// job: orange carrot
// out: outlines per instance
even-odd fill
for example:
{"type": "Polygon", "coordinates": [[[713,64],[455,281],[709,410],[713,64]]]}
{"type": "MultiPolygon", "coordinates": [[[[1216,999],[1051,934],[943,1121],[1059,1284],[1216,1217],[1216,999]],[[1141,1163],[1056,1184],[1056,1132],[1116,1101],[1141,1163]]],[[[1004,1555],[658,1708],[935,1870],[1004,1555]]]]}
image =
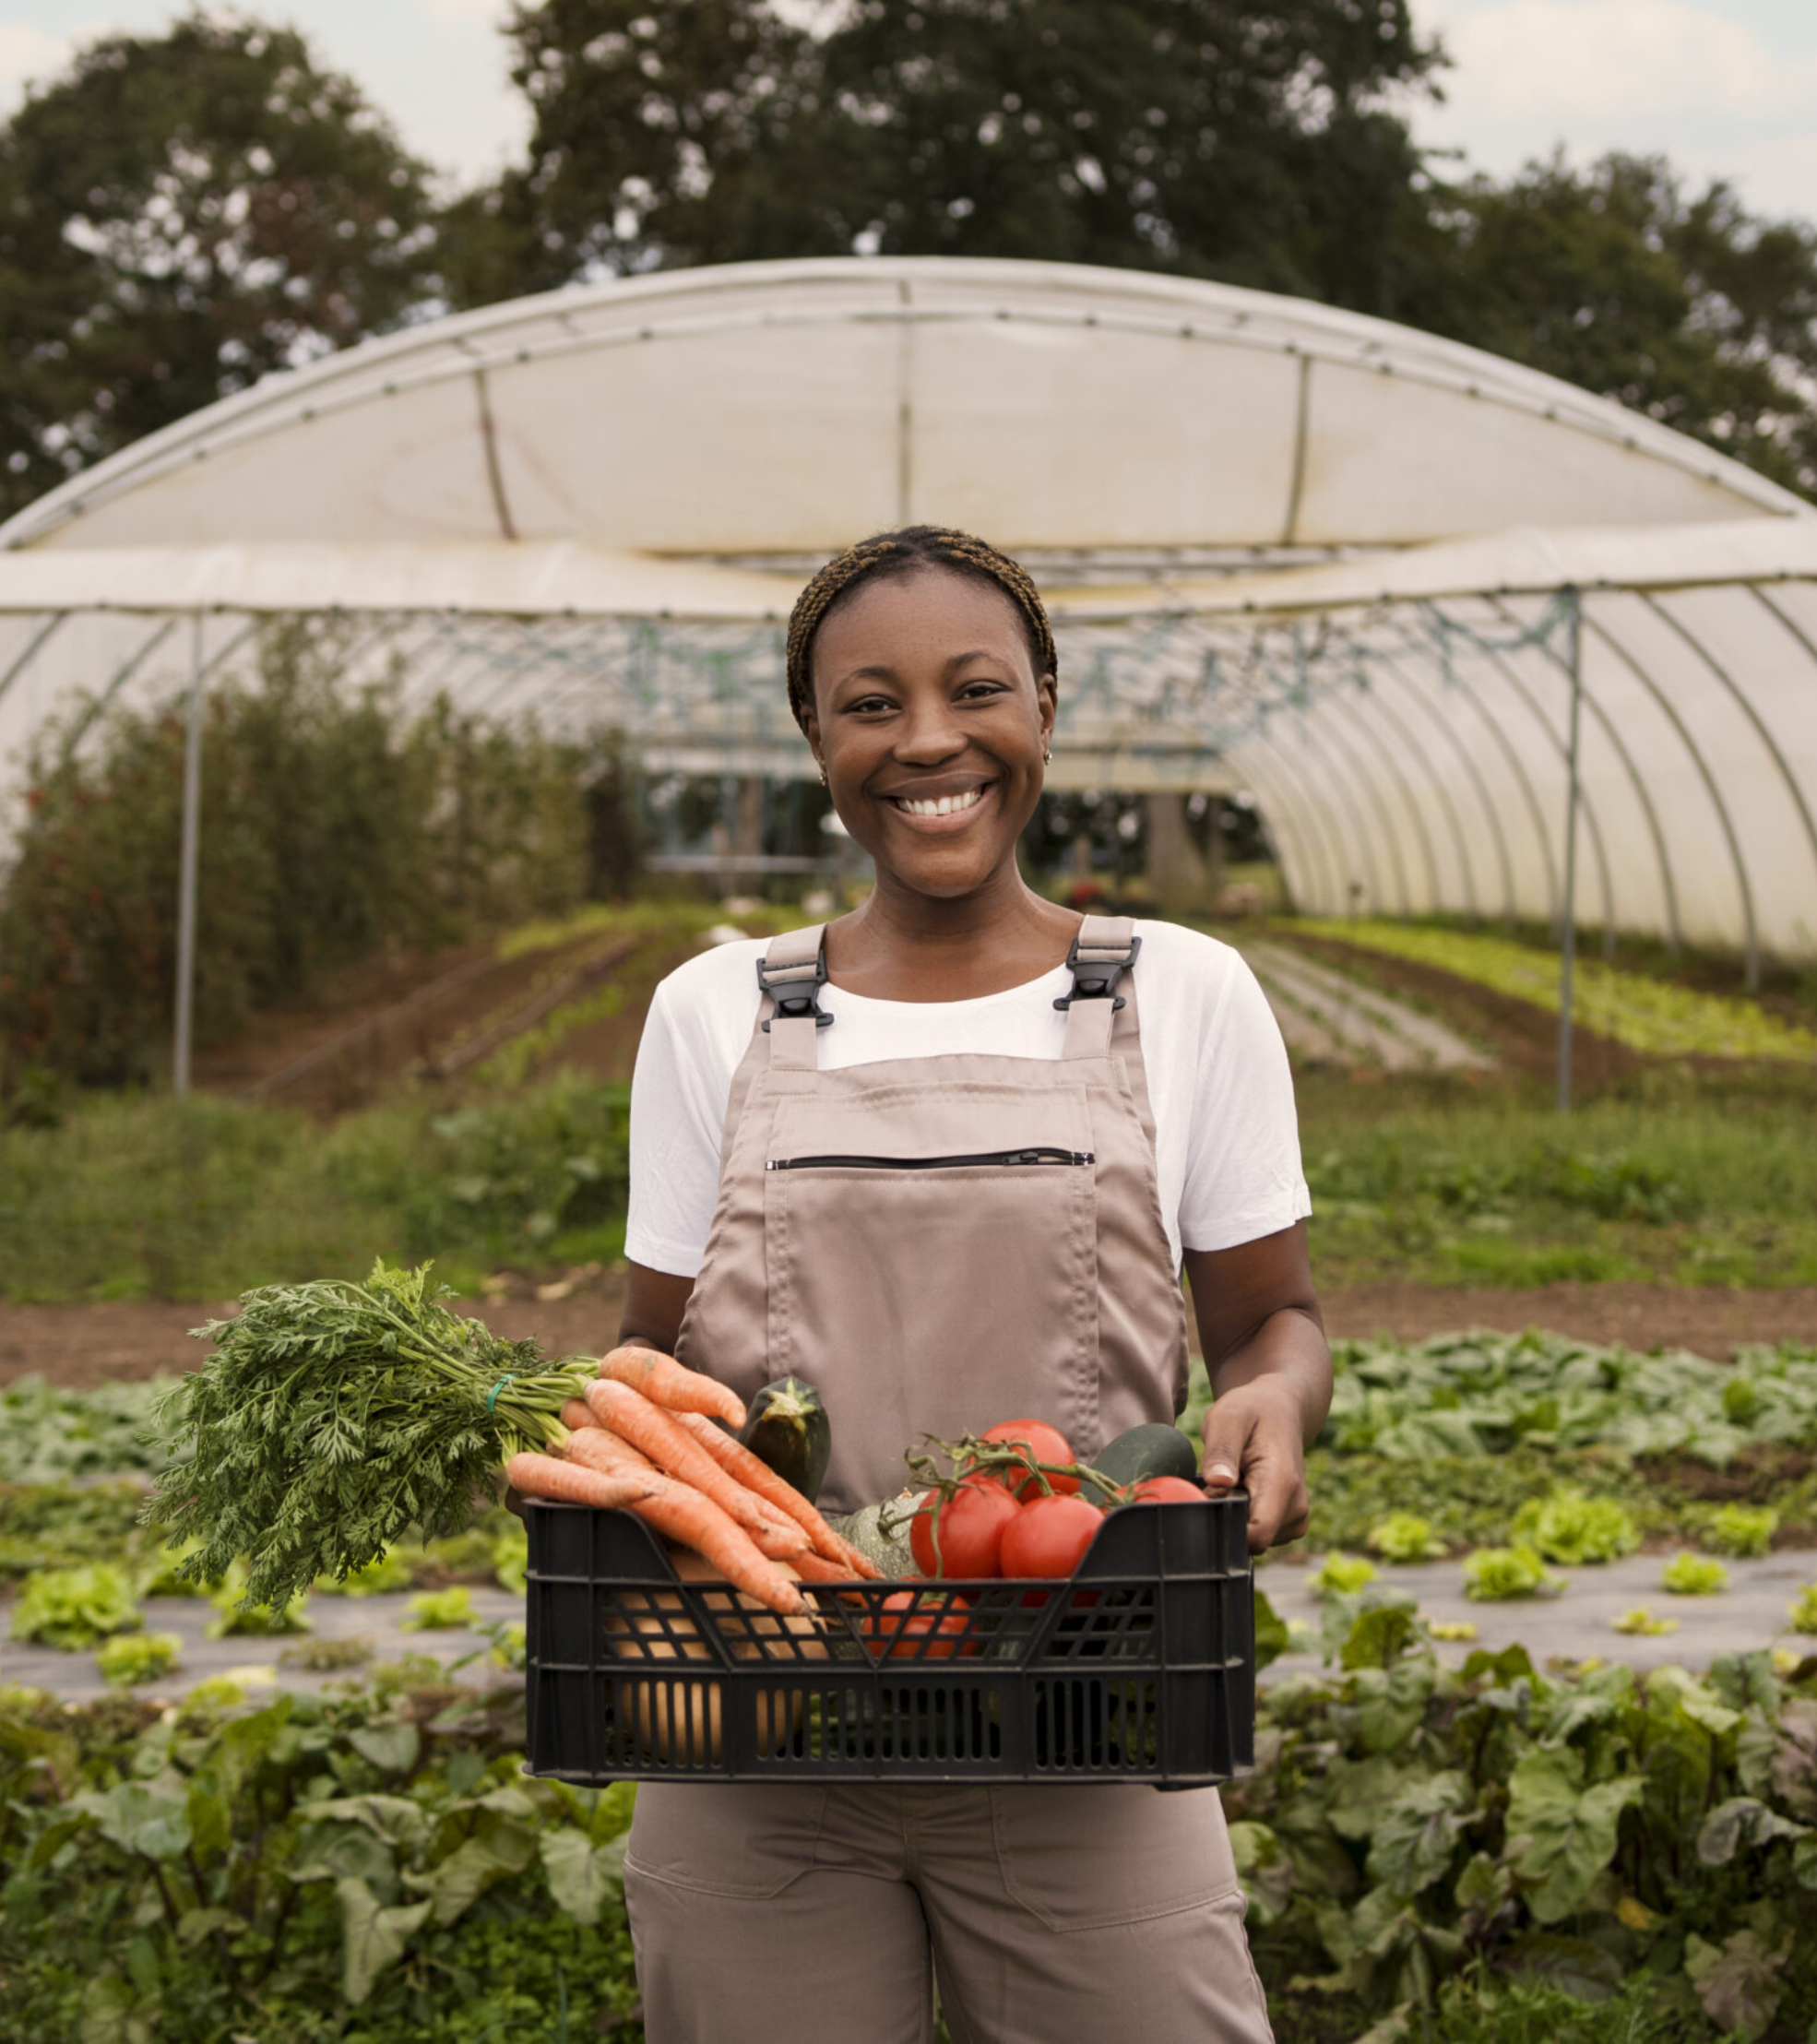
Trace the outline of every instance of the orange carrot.
{"type": "Polygon", "coordinates": [[[744,1424],[745,1407],[728,1387],[656,1350],[635,1347],[618,1347],[600,1361],[600,1375],[628,1385],[659,1407],[671,1411],[717,1415],[736,1428],[744,1424]]]}
{"type": "Polygon", "coordinates": [[[562,1425],[572,1431],[588,1428],[598,1428],[600,1423],[583,1398],[571,1398],[564,1403],[559,1416],[562,1425]]]}
{"type": "MultiPolygon", "coordinates": [[[[661,1483],[680,1480],[666,1476],[635,1447],[598,1424],[572,1432],[564,1451],[567,1457],[609,1477],[647,1478],[661,1483]]],[[[747,1526],[746,1530],[759,1551],[771,1560],[792,1562],[810,1546],[806,1535],[790,1521],[765,1522],[747,1526]]]]}
{"type": "Polygon", "coordinates": [[[804,1553],[789,1557],[788,1564],[802,1580],[818,1583],[856,1583],[861,1579],[852,1569],[841,1563],[834,1563],[811,1550],[804,1553]]]}
{"type": "Polygon", "coordinates": [[[781,1616],[806,1614],[810,1607],[792,1580],[761,1553],[745,1531],[708,1498],[677,1481],[658,1478],[652,1490],[629,1501],[629,1508],[667,1537],[689,1548],[719,1571],[724,1579],[781,1616]]]}
{"type": "Polygon", "coordinates": [[[814,1551],[828,1562],[840,1563],[869,1579],[881,1579],[883,1571],[833,1530],[811,1503],[744,1445],[702,1417],[681,1413],[675,1421],[725,1470],[747,1489],[786,1515],[807,1533],[814,1551]]]}
{"type": "Polygon", "coordinates": [[[510,1486],[526,1495],[546,1500],[581,1503],[602,1509],[624,1508],[648,1496],[659,1478],[640,1479],[633,1475],[607,1477],[597,1470],[528,1450],[513,1455],[505,1468],[510,1486]]]}
{"type": "Polygon", "coordinates": [[[656,1406],[634,1389],[612,1379],[602,1378],[587,1385],[586,1398],[600,1424],[646,1454],[656,1466],[711,1500],[739,1524],[752,1530],[777,1527],[778,1511],[727,1475],[678,1422],[678,1417],[656,1406]]]}

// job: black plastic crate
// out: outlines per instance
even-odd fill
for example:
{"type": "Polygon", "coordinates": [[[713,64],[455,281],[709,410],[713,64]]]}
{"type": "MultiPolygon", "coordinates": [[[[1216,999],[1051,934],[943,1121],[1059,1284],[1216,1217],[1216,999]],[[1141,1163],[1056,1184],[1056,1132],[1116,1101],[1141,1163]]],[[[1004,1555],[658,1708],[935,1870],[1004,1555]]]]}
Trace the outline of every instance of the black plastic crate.
{"type": "Polygon", "coordinates": [[[1244,1492],[1204,1503],[1134,1504],[1110,1514],[1071,1580],[802,1586],[815,1620],[782,1620],[713,1583],[682,1583],[655,1536],[632,1514],[529,1502],[527,1632],[529,1772],[587,1784],[617,1779],[1117,1781],[1185,1787],[1223,1782],[1253,1764],[1254,1708],[1253,1602],[1244,1492]],[[911,1586],[919,1593],[916,1626],[885,1603],[911,1586]]]}

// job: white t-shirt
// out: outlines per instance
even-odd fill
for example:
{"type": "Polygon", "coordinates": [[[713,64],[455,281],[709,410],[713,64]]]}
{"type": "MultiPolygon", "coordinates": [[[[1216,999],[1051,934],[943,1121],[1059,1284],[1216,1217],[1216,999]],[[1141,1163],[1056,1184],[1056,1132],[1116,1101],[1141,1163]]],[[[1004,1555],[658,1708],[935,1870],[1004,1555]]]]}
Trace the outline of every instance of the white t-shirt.
{"type": "MultiPolygon", "coordinates": [[[[1143,1058],[1156,1125],[1159,1200],[1176,1269],[1182,1252],[1227,1249],[1285,1229],[1312,1211],[1300,1160],[1290,1068],[1277,1026],[1254,976],[1234,948],[1179,924],[1138,921],[1142,948],[1134,971],[1143,1058]]],[[[721,1141],[733,1075],[748,1047],[760,999],[754,966],[766,944],[756,940],[722,945],[680,967],[656,989],[639,1047],[632,1087],[627,1258],[656,1271],[693,1278],[701,1266],[717,1200],[721,1141]]],[[[1063,1046],[1066,1016],[1051,1004],[1070,983],[1063,965],[1030,983],[970,1001],[920,1004],[874,1000],[826,984],[818,998],[834,1025],[816,1033],[822,1070],[896,1059],[973,1052],[1058,1060],[1063,1046]]]]}

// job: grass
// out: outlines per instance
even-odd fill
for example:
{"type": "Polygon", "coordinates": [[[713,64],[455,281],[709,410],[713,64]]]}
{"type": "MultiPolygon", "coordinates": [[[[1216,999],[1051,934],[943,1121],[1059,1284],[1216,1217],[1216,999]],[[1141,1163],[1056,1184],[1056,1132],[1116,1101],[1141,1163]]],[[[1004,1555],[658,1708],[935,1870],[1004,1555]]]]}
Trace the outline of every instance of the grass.
{"type": "Polygon", "coordinates": [[[1298,1081],[1302,1147],[1312,1196],[1314,1267],[1325,1284],[1391,1278],[1434,1284],[1528,1286],[1563,1280],[1648,1279],[1686,1284],[1770,1286],[1817,1283],[1817,1095],[1800,1074],[1720,1081],[1658,1071],[1561,1117],[1530,1088],[1410,1077],[1370,1087],[1330,1074],[1303,1073],[1298,1081]]]}
{"type": "Polygon", "coordinates": [[[283,1109],[204,1098],[94,1096],[58,1130],[12,1129],[0,1137],[0,1286],[13,1301],[164,1298],[219,1301],[255,1284],[363,1274],[377,1253],[409,1260],[434,1255],[442,1278],[467,1292],[499,1264],[539,1266],[616,1256],[622,1248],[627,1089],[566,1076],[521,1093],[447,1113],[431,1098],[410,1096],[326,1127],[283,1109]]]}

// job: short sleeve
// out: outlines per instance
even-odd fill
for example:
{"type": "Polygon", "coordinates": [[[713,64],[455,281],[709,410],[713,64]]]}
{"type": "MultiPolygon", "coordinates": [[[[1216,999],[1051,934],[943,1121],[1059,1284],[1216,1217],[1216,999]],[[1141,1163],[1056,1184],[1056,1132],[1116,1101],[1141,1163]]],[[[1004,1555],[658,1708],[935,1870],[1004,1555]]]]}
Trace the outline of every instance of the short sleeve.
{"type": "Polygon", "coordinates": [[[635,1064],[631,1096],[629,1159],[630,1192],[625,1246],[627,1259],[661,1273],[693,1278],[703,1261],[718,1196],[720,1149],[730,1082],[722,1059],[700,1055],[703,1046],[688,1044],[672,1011],[666,984],[658,988],[647,1014],[635,1064]]]}
{"type": "Polygon", "coordinates": [[[1311,1199],[1303,1176],[1291,1073],[1280,1030],[1259,983],[1245,961],[1232,955],[1197,1045],[1180,1218],[1181,1242],[1188,1250],[1216,1252],[1278,1232],[1311,1214],[1311,1199]]]}

